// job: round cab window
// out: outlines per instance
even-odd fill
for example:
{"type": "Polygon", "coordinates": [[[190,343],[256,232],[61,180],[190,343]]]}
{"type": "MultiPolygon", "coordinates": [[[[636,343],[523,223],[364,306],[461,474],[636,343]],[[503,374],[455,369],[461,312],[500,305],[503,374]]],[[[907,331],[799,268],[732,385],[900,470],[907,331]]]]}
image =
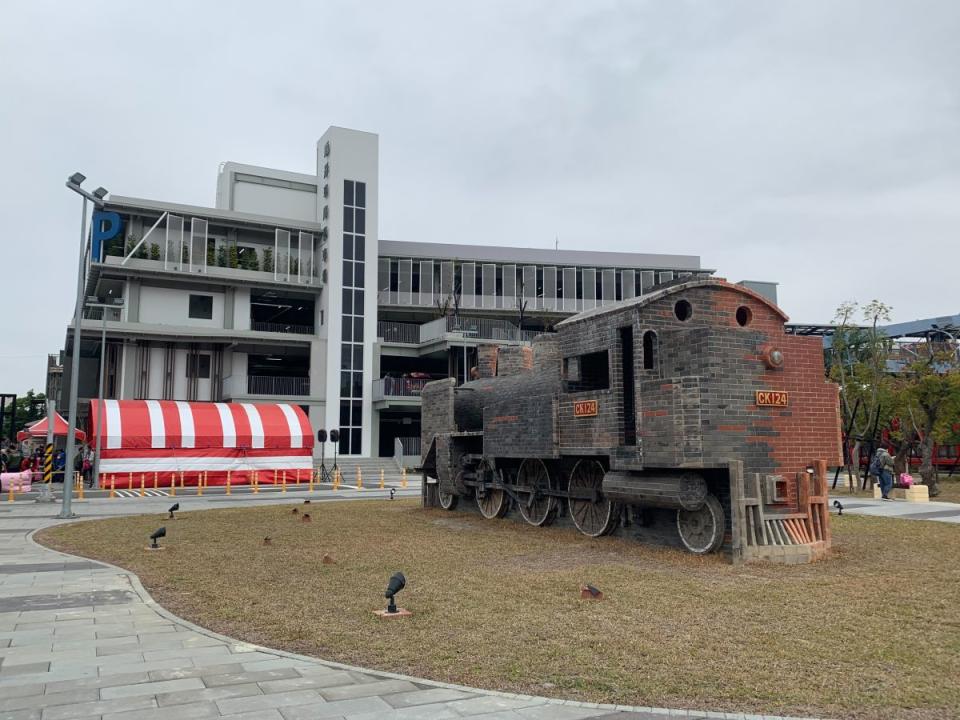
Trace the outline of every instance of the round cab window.
{"type": "Polygon", "coordinates": [[[740,306],[736,311],[736,322],[742,327],[748,326],[752,320],[752,311],[747,306],[740,306]]]}
{"type": "Polygon", "coordinates": [[[678,300],[674,307],[674,312],[677,319],[681,321],[687,321],[692,315],[692,305],[686,300],[678,300]]]}

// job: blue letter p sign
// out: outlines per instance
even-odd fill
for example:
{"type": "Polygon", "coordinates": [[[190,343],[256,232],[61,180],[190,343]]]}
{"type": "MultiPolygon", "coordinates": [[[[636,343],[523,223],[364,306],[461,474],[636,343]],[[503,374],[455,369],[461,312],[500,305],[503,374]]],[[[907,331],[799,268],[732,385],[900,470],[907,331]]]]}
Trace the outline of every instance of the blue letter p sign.
{"type": "Polygon", "coordinates": [[[121,220],[118,213],[110,211],[95,211],[93,214],[92,233],[92,258],[97,261],[102,261],[102,243],[115,237],[119,234],[121,227],[121,220]]]}

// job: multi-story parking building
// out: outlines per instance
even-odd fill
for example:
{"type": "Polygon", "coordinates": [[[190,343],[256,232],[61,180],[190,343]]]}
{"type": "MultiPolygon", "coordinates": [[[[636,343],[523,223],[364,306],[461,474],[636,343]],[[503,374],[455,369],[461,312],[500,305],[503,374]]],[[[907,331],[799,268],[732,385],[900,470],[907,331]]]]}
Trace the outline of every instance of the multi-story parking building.
{"type": "MultiPolygon", "coordinates": [[[[106,326],[104,393],[106,398],[297,403],[307,411],[314,428],[341,429],[341,453],[368,456],[419,453],[419,390],[430,378],[468,377],[480,342],[520,343],[572,313],[634,296],[675,277],[707,273],[696,256],[557,250],[390,241],[378,238],[378,136],[331,126],[317,144],[317,174],[309,175],[226,162],[220,167],[215,208],[113,195],[95,215],[85,295],[93,306],[84,311],[79,391],[82,415],[88,399],[97,396],[101,329],[106,326]]],[[[71,369],[65,364],[60,406],[64,408],[71,369]]],[[[72,344],[72,325],[67,331],[67,348],[72,344]]]]}

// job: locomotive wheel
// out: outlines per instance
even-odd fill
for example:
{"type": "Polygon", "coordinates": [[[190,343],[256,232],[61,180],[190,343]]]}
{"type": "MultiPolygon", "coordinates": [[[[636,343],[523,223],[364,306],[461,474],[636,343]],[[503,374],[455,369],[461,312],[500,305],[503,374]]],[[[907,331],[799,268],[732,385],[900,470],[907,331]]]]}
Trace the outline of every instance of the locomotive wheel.
{"type": "MultiPolygon", "coordinates": [[[[487,519],[501,518],[507,513],[509,506],[509,497],[503,489],[488,488],[480,486],[476,490],[477,504],[481,514],[487,519]]],[[[478,467],[477,473],[482,475],[484,481],[495,480],[502,482],[502,472],[491,468],[484,461],[478,467]]]]}
{"type": "Polygon", "coordinates": [[[609,533],[615,528],[618,515],[615,504],[600,494],[604,473],[603,465],[594,460],[583,459],[577,462],[570,475],[569,488],[569,504],[571,517],[578,530],[591,537],[598,537],[609,533]],[[578,495],[593,492],[597,492],[597,502],[590,499],[574,497],[578,495]]]}
{"type": "MultiPolygon", "coordinates": [[[[446,510],[451,511],[456,509],[459,500],[459,496],[453,492],[445,490],[441,482],[438,488],[438,499],[441,507],[446,510]]],[[[457,476],[454,485],[462,479],[462,471],[460,471],[457,476]]]]}
{"type": "Polygon", "coordinates": [[[697,510],[692,511],[681,509],[677,511],[677,526],[681,541],[688,551],[695,554],[705,554],[716,551],[722,544],[725,531],[725,520],[722,506],[715,496],[708,494],[702,506],[697,510]]]}
{"type": "Polygon", "coordinates": [[[550,523],[554,517],[558,499],[543,492],[552,488],[549,472],[542,460],[535,458],[527,458],[522,463],[517,474],[517,488],[516,492],[520,514],[530,524],[536,526],[542,526],[550,523]]]}

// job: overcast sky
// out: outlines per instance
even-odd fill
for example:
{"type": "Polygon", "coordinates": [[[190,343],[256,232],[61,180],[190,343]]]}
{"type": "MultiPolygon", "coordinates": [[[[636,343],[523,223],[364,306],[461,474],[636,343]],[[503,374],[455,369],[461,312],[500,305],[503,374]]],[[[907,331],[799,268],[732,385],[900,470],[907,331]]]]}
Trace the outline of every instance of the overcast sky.
{"type": "Polygon", "coordinates": [[[117,194],[213,206],[217,163],[228,160],[315,173],[315,142],[329,124],[367,130],[381,135],[380,237],[386,239],[550,247],[558,236],[561,248],[697,254],[722,277],[778,281],[782,308],[797,322],[828,322],[840,301],[881,299],[893,306],[895,321],[960,312],[960,4],[956,0],[744,2],[294,2],[30,2],[5,4],[0,29],[0,227],[3,261],[0,392],[20,392],[44,386],[46,354],[61,348],[74,296],[81,201],[62,184],[75,169],[117,194]]]}

